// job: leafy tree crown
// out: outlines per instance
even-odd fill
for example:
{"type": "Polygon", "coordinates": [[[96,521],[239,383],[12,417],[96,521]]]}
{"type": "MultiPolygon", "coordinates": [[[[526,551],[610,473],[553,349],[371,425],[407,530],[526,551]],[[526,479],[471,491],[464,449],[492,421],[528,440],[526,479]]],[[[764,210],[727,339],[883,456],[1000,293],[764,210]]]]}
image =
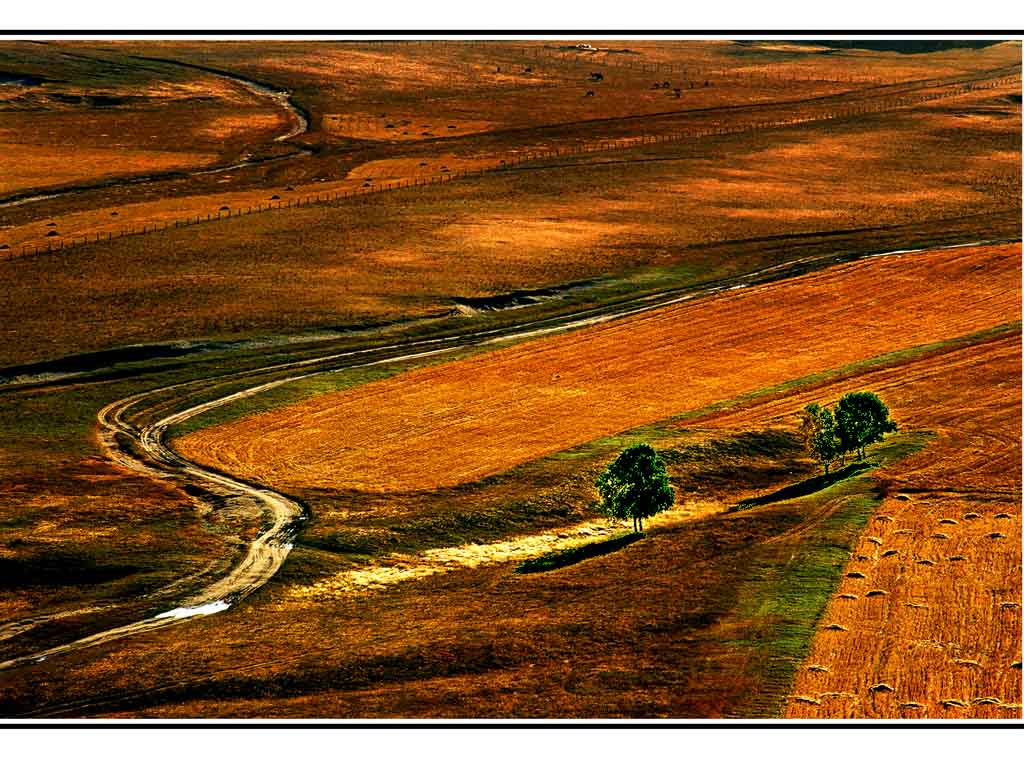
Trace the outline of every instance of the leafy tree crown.
{"type": "Polygon", "coordinates": [[[896,423],[889,419],[889,412],[885,404],[876,394],[864,391],[846,393],[837,403],[835,417],[841,444],[844,451],[858,451],[862,454],[865,446],[881,440],[884,434],[897,430],[896,423]]]}
{"type": "Polygon", "coordinates": [[[602,499],[602,509],[612,517],[620,519],[632,518],[641,520],[668,509],[674,503],[675,493],[669,481],[664,463],[650,444],[640,443],[628,447],[610,464],[598,478],[596,484],[602,499]]]}

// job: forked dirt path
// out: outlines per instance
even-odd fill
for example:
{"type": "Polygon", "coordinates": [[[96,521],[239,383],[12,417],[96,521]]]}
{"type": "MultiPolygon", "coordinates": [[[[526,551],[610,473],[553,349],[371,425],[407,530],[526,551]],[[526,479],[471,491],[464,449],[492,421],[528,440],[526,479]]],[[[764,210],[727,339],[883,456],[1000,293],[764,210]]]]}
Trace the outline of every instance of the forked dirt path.
{"type": "MultiPolygon", "coordinates": [[[[197,176],[227,172],[250,166],[271,162],[276,162],[311,154],[310,149],[296,148],[294,152],[287,155],[260,159],[248,159],[227,164],[191,169],[181,169],[168,172],[150,172],[143,175],[125,176],[96,183],[87,183],[41,193],[15,194],[0,203],[0,208],[17,206],[47,200],[96,188],[149,182],[168,177],[197,176]]],[[[289,125],[286,131],[273,138],[273,142],[282,143],[309,130],[309,117],[292,99],[290,92],[225,71],[169,59],[132,56],[137,59],[167,64],[200,71],[234,83],[256,96],[269,99],[286,112],[289,125]]]]}
{"type": "MultiPolygon", "coordinates": [[[[307,377],[381,364],[412,361],[475,346],[482,346],[570,330],[648,312],[702,296],[766,283],[860,259],[876,259],[936,249],[901,250],[863,254],[834,254],[776,266],[708,284],[644,296],[621,303],[589,308],[570,315],[519,324],[509,328],[482,330],[444,338],[427,339],[270,366],[255,370],[227,374],[216,379],[225,382],[285,371],[289,374],[174,413],[139,428],[127,418],[171,391],[186,395],[191,387],[210,379],[176,384],[129,396],[105,406],[98,414],[100,440],[107,455],[120,466],[145,475],[199,488],[203,492],[231,498],[233,505],[243,507],[261,529],[249,543],[243,556],[225,574],[215,566],[193,577],[191,591],[181,590],[176,606],[133,623],[106,629],[67,643],[0,662],[0,670],[31,664],[52,657],[181,623],[193,618],[223,611],[269,582],[287,558],[293,538],[307,513],[302,505],[284,494],[237,479],[191,461],[170,449],[164,441],[168,429],[207,411],[307,377]]],[[[18,621],[7,626],[11,639],[33,628],[32,621],[18,621]]],[[[969,247],[1009,241],[979,241],[945,248],[969,247]]],[[[165,595],[162,589],[150,595],[155,599],[165,595]]],[[[177,581],[175,588],[187,585],[177,581]]]]}

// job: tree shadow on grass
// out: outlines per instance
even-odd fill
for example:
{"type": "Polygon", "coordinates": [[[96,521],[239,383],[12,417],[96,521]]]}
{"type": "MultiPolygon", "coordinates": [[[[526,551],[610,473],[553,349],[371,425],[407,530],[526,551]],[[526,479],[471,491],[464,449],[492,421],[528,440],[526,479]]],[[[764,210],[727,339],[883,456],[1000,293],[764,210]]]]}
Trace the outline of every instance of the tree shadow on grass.
{"type": "Polygon", "coordinates": [[[878,462],[865,461],[857,461],[831,473],[819,475],[785,487],[769,494],[744,500],[730,508],[729,512],[740,511],[763,505],[809,495],[825,489],[864,471],[876,467],[878,462]]]}
{"type": "Polygon", "coordinates": [[[611,553],[645,537],[646,534],[634,532],[602,540],[590,542],[579,546],[548,553],[539,557],[528,559],[518,565],[515,571],[520,574],[525,573],[544,572],[575,564],[586,559],[611,553]]]}

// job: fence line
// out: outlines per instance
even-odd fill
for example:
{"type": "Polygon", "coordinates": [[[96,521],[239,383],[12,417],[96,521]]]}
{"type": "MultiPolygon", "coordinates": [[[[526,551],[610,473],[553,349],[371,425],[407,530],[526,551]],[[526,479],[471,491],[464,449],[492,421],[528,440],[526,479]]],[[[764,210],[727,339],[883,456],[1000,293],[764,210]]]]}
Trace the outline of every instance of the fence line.
{"type": "Polygon", "coordinates": [[[364,40],[353,42],[353,47],[371,50],[388,46],[405,47],[420,45],[428,48],[455,45],[465,48],[491,48],[495,62],[507,62],[511,57],[508,53],[509,49],[518,50],[518,57],[514,61],[548,61],[576,67],[602,66],[607,68],[624,69],[640,74],[669,75],[704,78],[709,77],[733,77],[780,82],[808,81],[813,82],[863,84],[881,84],[884,80],[880,77],[821,77],[805,71],[801,76],[799,71],[785,75],[778,74],[782,67],[758,69],[729,69],[702,67],[697,64],[684,64],[645,60],[632,60],[626,57],[612,58],[616,54],[629,55],[622,51],[566,49],[553,48],[549,46],[515,46],[513,40],[364,40]],[[495,51],[491,44],[504,46],[495,51]]]}
{"type": "Polygon", "coordinates": [[[475,169],[455,170],[444,174],[396,180],[374,186],[309,195],[298,198],[265,202],[182,219],[125,226],[118,232],[113,231],[88,233],[41,244],[22,244],[20,253],[15,250],[3,257],[9,260],[58,253],[68,249],[131,236],[144,235],[278,210],[331,204],[384,192],[444,184],[458,179],[482,176],[486,173],[504,171],[537,161],[634,148],[640,146],[779,128],[881,112],[1012,83],[1022,75],[1016,73],[996,79],[937,88],[932,92],[886,97],[879,100],[843,105],[812,116],[768,119],[732,126],[709,126],[655,135],[605,139],[582,145],[550,149],[533,149],[496,159],[496,163],[475,169]]]}

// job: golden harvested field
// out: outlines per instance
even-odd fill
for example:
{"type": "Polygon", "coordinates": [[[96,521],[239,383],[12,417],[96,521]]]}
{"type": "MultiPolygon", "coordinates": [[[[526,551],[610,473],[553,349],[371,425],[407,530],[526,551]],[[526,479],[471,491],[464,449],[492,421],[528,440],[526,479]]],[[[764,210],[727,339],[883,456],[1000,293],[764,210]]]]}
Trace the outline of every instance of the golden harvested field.
{"type": "MultiPolygon", "coordinates": [[[[687,472],[701,485],[691,520],[669,519],[634,547],[557,572],[525,576],[513,574],[511,560],[457,563],[424,578],[407,568],[407,579],[383,589],[319,594],[317,580],[337,558],[303,541],[279,580],[235,610],[154,636],[129,639],[100,658],[81,654],[10,674],[8,684],[27,707],[62,700],[86,700],[78,714],[112,717],[463,717],[724,717],[774,685],[750,642],[775,636],[769,614],[749,614],[742,602],[765,603],[758,564],[768,551],[783,568],[801,549],[801,537],[816,518],[795,506],[713,515],[734,503],[734,485],[722,492],[705,477],[721,460],[698,461],[671,467],[675,478],[687,472]]],[[[943,462],[955,469],[1004,452],[1003,442],[1019,438],[1020,333],[877,368],[852,369],[837,380],[739,404],[734,410],[679,422],[679,437],[726,441],[769,424],[772,431],[795,432],[796,412],[810,400],[829,401],[850,388],[871,388],[885,396],[904,431],[930,424],[940,435],[910,462],[943,462]],[[977,403],[980,424],[958,434],[962,419],[947,412],[977,403]]],[[[968,612],[950,609],[958,624],[942,623],[944,640],[1004,658],[1019,639],[1010,616],[992,644],[976,640],[968,612]]],[[[865,633],[859,640],[866,659],[842,649],[853,665],[897,656],[891,641],[865,633]]],[[[870,704],[874,675],[851,670],[844,704],[870,704]]],[[[867,535],[889,537],[907,519],[892,510],[899,500],[887,499],[875,514],[897,517],[889,533],[876,533],[881,522],[872,520],[867,535]]],[[[960,716],[1013,715],[1012,709],[990,704],[949,712],[960,716]]],[[[980,690],[1011,705],[1015,700],[1012,680],[980,690]]],[[[740,481],[765,463],[746,459],[735,474],[740,481]]],[[[960,594],[972,595],[988,582],[961,579],[960,594]]],[[[948,676],[930,673],[927,678],[940,692],[948,676]]],[[[1013,555],[1011,528],[998,544],[1013,555]]],[[[914,629],[912,637],[930,638],[930,630],[914,629]]],[[[884,605],[889,596],[860,600],[884,605]]],[[[889,493],[914,492],[899,483],[889,493]]],[[[957,691],[969,704],[973,691],[957,691]]],[[[1020,482],[1012,471],[1006,483],[1020,482]]]]}
{"type": "Polygon", "coordinates": [[[903,366],[838,381],[686,423],[716,430],[791,424],[797,412],[809,402],[830,403],[848,390],[868,388],[883,397],[902,429],[934,430],[939,436],[923,451],[877,474],[886,495],[843,571],[846,576],[833,594],[810,653],[797,675],[786,716],[802,718],[1021,718],[1021,409],[1021,348],[1019,332],[998,340],[903,366]]]}
{"type": "Polygon", "coordinates": [[[0,718],[1018,718],[1021,712],[1021,42],[891,40],[833,41],[500,39],[495,41],[163,40],[0,40],[0,718]],[[887,404],[900,429],[825,475],[809,451],[799,411],[852,390],[875,391],[887,404]],[[602,514],[595,481],[620,451],[642,441],[657,448],[676,498],[637,535],[602,514]]]}
{"type": "Polygon", "coordinates": [[[187,436],[176,445],[189,458],[280,487],[388,490],[430,489],[475,480],[554,451],[821,370],[1014,321],[1020,313],[1020,245],[933,251],[858,263],[774,285],[733,292],[692,304],[685,303],[581,332],[539,340],[489,355],[417,371],[341,394],[334,394],[187,436]]]}

